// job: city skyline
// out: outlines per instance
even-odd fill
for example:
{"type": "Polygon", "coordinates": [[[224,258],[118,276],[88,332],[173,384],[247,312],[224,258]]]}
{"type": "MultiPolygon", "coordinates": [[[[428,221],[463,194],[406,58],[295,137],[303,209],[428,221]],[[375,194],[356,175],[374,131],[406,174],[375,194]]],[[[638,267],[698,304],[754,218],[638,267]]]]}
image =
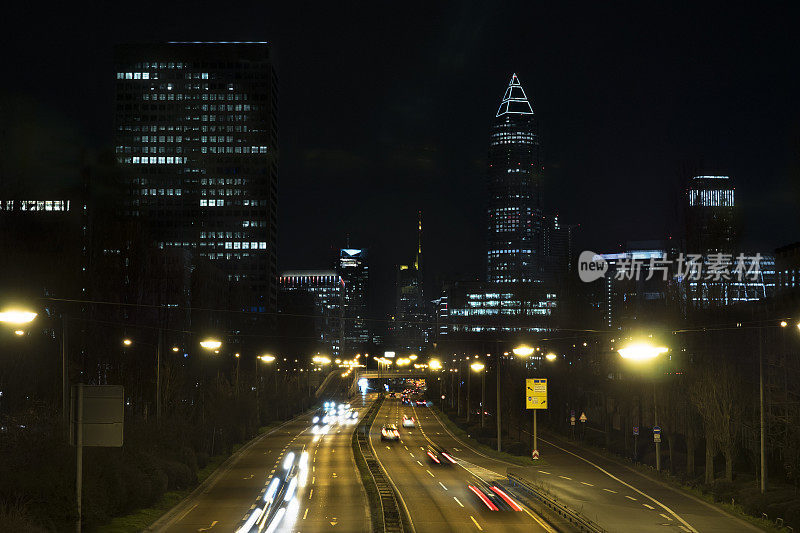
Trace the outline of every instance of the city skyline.
{"type": "MultiPolygon", "coordinates": [[[[387,287],[415,237],[408,229],[418,209],[426,213],[428,253],[425,285],[437,285],[435,276],[482,278],[485,264],[466,244],[484,238],[485,132],[495,115],[497,95],[513,71],[521,77],[540,114],[546,145],[544,194],[547,205],[559,205],[559,218],[582,225],[581,245],[609,251],[622,242],[676,235],[680,228],[673,222],[682,174],[730,174],[736,181],[749,231],[743,236],[751,248],[773,249],[792,240],[795,167],[793,119],[799,111],[789,96],[799,85],[793,70],[775,71],[759,60],[761,51],[780,55],[789,49],[784,32],[763,30],[771,24],[784,24],[775,14],[761,13],[744,24],[734,11],[663,9],[645,9],[614,18],[597,8],[576,12],[552,8],[536,13],[537,37],[520,39],[520,25],[508,13],[529,14],[533,8],[508,8],[495,12],[470,3],[454,9],[436,8],[437,25],[404,31],[391,27],[391,35],[409,44],[402,52],[371,41],[367,56],[340,71],[329,54],[353,54],[381,24],[361,26],[369,33],[341,40],[338,52],[317,47],[337,34],[320,21],[329,17],[343,28],[356,23],[322,11],[318,19],[300,21],[290,10],[258,29],[234,16],[210,22],[182,12],[194,29],[176,31],[157,22],[144,31],[121,20],[113,33],[103,30],[64,41],[65,53],[86,56],[74,68],[95,90],[75,92],[72,86],[63,88],[72,105],[65,107],[42,80],[64,78],[63,64],[21,71],[11,93],[27,93],[26,102],[75,123],[74,149],[110,147],[111,125],[107,118],[112,47],[118,42],[164,41],[230,35],[224,25],[238,21],[241,36],[275,43],[281,95],[280,115],[285,118],[279,143],[281,166],[278,191],[283,221],[278,236],[278,269],[309,265],[326,250],[343,247],[345,234],[371,251],[372,283],[387,287]],[[611,53],[619,64],[617,69],[579,68],[611,53]],[[291,34],[304,24],[312,25],[312,38],[289,45],[291,34]],[[380,109],[356,128],[346,118],[368,109],[380,109]],[[645,36],[635,23],[651,19],[653,35],[664,35],[664,42],[645,36]],[[311,202],[319,220],[299,215],[301,202],[311,202]],[[380,56],[393,73],[375,71],[368,61],[380,56]],[[280,242],[307,241],[305,248],[280,250],[280,242]],[[652,106],[648,121],[633,120],[644,106],[652,106]],[[720,55],[727,47],[740,50],[734,61],[720,55]],[[632,37],[642,40],[634,51],[621,45],[632,37]],[[531,56],[526,50],[546,41],[547,49],[531,56]],[[421,49],[433,49],[437,53],[416,62],[421,49]],[[677,65],[671,58],[680,56],[695,59],[677,65]],[[702,22],[714,19],[713,29],[707,33],[702,22]],[[768,93],[753,96],[762,84],[768,93]],[[314,128],[302,127],[317,116],[314,128]],[[366,196],[362,183],[372,184],[366,196]],[[591,39],[593,51],[582,43],[591,39]]],[[[41,55],[41,45],[22,40],[12,43],[12,68],[41,55]]],[[[62,37],[87,23],[68,15],[71,24],[54,26],[56,18],[45,20],[40,29],[62,37]]],[[[41,172],[35,179],[52,179],[53,172],[41,172]]]]}

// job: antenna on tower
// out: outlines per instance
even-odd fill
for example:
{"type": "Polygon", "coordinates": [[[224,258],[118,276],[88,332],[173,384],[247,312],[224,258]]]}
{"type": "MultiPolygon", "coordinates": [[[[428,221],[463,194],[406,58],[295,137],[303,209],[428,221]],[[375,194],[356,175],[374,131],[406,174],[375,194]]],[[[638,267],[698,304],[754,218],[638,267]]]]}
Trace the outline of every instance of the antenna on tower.
{"type": "Polygon", "coordinates": [[[422,253],[422,213],[420,209],[418,212],[418,247],[415,262],[415,267],[418,272],[420,268],[421,257],[422,253]]]}

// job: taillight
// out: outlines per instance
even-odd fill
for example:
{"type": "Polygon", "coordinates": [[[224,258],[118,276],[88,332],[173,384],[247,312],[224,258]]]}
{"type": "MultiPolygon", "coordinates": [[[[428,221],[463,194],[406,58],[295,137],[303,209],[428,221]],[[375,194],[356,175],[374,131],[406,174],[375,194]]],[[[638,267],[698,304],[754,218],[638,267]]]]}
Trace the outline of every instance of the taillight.
{"type": "Polygon", "coordinates": [[[491,486],[491,490],[497,494],[510,506],[516,511],[521,511],[522,509],[502,490],[495,486],[491,486]]]}
{"type": "Polygon", "coordinates": [[[438,465],[440,462],[436,456],[429,451],[427,453],[428,457],[429,455],[438,465]]]}
{"type": "Polygon", "coordinates": [[[442,453],[442,455],[450,461],[450,462],[455,464],[456,462],[450,455],[446,453],[442,453]]]}
{"type": "Polygon", "coordinates": [[[479,497],[488,508],[493,511],[498,511],[498,509],[487,497],[482,491],[471,485],[469,485],[468,488],[479,497]]]}

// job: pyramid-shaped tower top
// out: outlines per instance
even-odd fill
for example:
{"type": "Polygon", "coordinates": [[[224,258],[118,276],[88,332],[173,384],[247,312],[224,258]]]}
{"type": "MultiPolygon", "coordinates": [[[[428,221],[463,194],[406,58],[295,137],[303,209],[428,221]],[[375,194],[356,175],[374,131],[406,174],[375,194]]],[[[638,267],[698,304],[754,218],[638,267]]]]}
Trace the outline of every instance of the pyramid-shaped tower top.
{"type": "Polygon", "coordinates": [[[515,114],[532,115],[534,114],[531,106],[515,72],[511,78],[509,85],[505,92],[503,99],[497,112],[496,117],[506,114],[515,114]]]}

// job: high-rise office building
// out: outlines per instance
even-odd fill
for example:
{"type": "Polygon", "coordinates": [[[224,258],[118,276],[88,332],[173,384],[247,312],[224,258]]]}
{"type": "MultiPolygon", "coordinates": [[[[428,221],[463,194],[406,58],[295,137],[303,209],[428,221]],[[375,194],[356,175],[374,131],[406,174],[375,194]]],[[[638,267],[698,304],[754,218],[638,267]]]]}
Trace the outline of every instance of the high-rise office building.
{"type": "Polygon", "coordinates": [[[424,300],[422,272],[422,217],[419,211],[418,216],[418,243],[414,261],[409,264],[399,265],[397,272],[396,289],[396,304],[394,321],[392,326],[395,349],[416,352],[422,351],[430,340],[433,324],[428,311],[428,302],[424,300]]]}
{"type": "Polygon", "coordinates": [[[491,282],[528,282],[537,280],[540,260],[542,209],[540,192],[542,171],[539,140],[534,112],[518,79],[514,73],[504,95],[491,130],[488,160],[489,193],[488,222],[487,279],[491,282]]]}
{"type": "Polygon", "coordinates": [[[731,179],[727,176],[718,176],[704,175],[691,178],[687,194],[686,217],[688,253],[704,254],[718,252],[732,253],[736,245],[737,236],[735,202],[735,190],[731,179]]]}
{"type": "Polygon", "coordinates": [[[337,265],[337,272],[344,281],[344,332],[345,345],[343,349],[343,355],[347,355],[353,352],[361,351],[370,340],[368,324],[366,319],[368,275],[367,253],[365,249],[348,248],[340,249],[337,265]]]}
{"type": "Polygon", "coordinates": [[[259,312],[276,309],[277,144],[276,78],[267,42],[172,42],[161,44],[118,45],[115,52],[116,82],[115,139],[117,158],[128,184],[127,213],[140,217],[149,227],[151,239],[161,248],[184,248],[215,263],[249,300],[240,305],[259,312]]]}
{"type": "Polygon", "coordinates": [[[342,356],[341,346],[344,335],[343,313],[345,302],[345,283],[341,276],[331,270],[309,270],[283,272],[277,280],[282,301],[292,305],[291,298],[300,293],[310,296],[314,320],[314,327],[317,339],[332,356],[342,356]]]}

